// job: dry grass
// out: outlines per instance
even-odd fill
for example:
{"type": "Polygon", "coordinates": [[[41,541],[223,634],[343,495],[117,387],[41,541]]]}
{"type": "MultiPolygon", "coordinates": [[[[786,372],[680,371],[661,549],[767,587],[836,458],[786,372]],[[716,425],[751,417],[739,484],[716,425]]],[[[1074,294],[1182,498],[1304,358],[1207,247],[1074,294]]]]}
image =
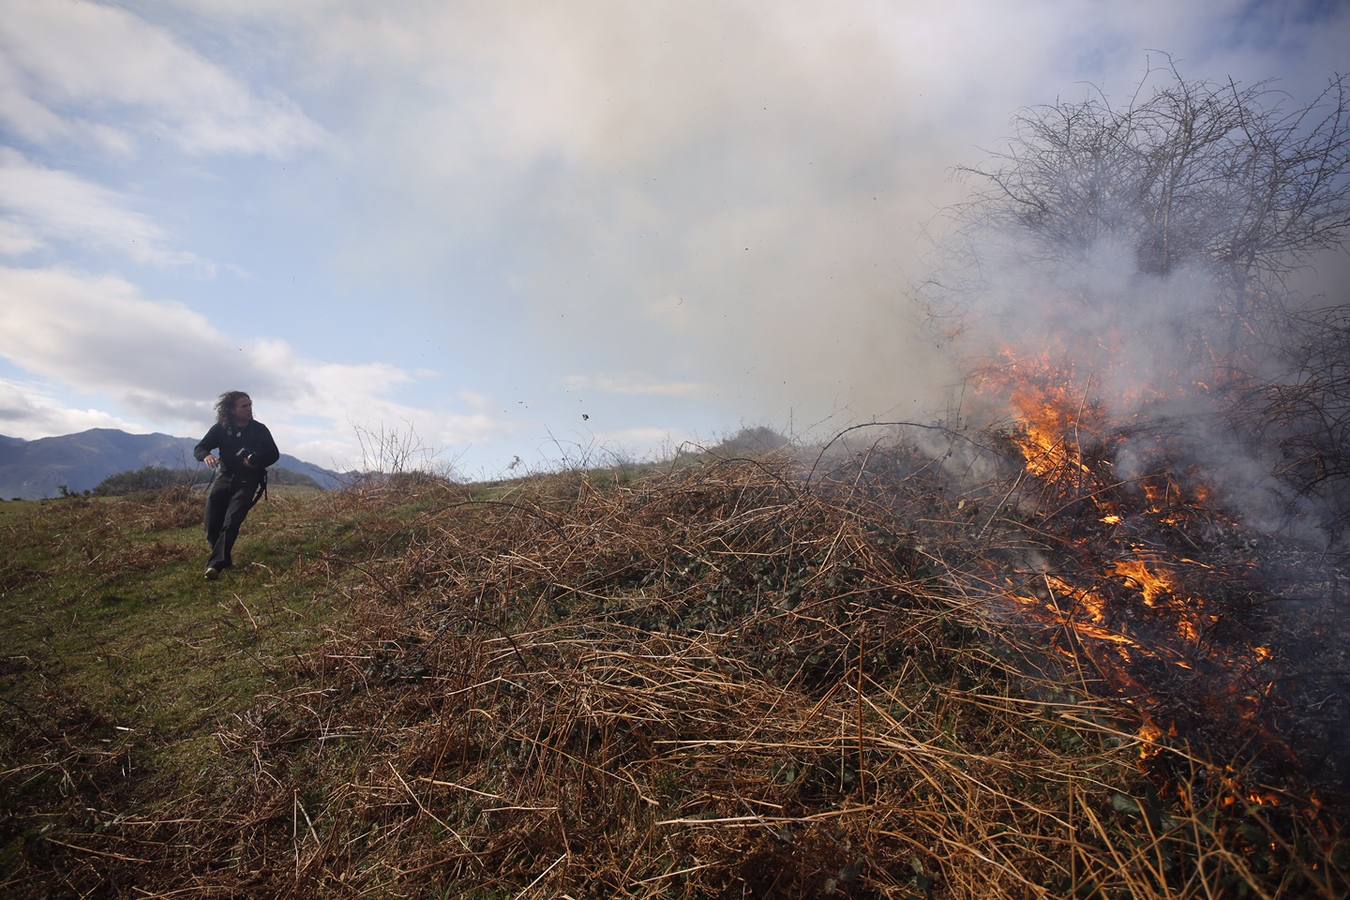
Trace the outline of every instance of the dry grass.
{"type": "Polygon", "coordinates": [[[66,834],[61,857],[63,889],[208,895],[622,896],[1109,897],[1339,896],[1346,884],[1334,821],[1292,796],[1276,811],[1233,800],[1243,774],[1183,743],[1139,739],[1140,714],[1112,697],[1089,669],[1047,649],[1039,630],[1018,620],[989,579],[990,563],[1009,553],[988,525],[999,489],[946,499],[950,485],[919,456],[893,449],[815,475],[787,459],[709,463],[622,485],[573,474],[482,497],[430,480],[331,500],[334,510],[382,504],[410,509],[404,527],[376,536],[367,558],[329,558],[333,581],[362,611],[360,625],[293,663],[299,686],[265,696],[218,735],[220,766],[151,813],[95,815],[87,833],[66,834]]]}

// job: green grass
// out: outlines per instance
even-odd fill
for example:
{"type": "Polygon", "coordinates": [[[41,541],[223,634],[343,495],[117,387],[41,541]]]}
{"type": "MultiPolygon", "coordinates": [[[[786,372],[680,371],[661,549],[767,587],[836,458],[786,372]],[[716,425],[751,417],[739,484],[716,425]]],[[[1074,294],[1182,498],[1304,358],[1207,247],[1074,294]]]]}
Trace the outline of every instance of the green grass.
{"type": "MultiPolygon", "coordinates": [[[[359,529],[318,491],[281,488],[250,514],[235,550],[236,567],[212,583],[202,578],[208,551],[199,525],[189,524],[200,511],[201,496],[186,498],[167,511],[170,522],[154,522],[155,500],[120,498],[7,503],[0,507],[0,541],[7,557],[0,565],[0,632],[5,635],[4,657],[0,661],[0,693],[6,713],[34,726],[25,737],[0,737],[7,759],[31,757],[33,749],[16,745],[36,731],[57,743],[61,729],[95,727],[110,753],[120,754],[140,771],[123,786],[132,802],[162,798],[180,779],[202,769],[215,748],[212,736],[219,725],[247,709],[260,694],[285,688],[287,658],[322,643],[329,628],[340,627],[346,608],[341,592],[316,590],[329,579],[315,568],[327,556],[349,552],[381,529],[366,513],[359,529]]],[[[2,799],[12,809],[62,790],[60,771],[54,769],[2,799]]]]}

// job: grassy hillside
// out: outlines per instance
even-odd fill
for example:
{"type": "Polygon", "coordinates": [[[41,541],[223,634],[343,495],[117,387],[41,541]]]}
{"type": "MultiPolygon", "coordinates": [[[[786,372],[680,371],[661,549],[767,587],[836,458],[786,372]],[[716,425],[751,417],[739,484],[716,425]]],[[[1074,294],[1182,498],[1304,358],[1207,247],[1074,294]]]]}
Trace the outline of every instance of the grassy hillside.
{"type": "Polygon", "coordinates": [[[185,892],[217,895],[538,896],[1338,896],[1346,886],[1336,821],[1290,792],[1273,804],[1248,798],[1242,765],[1142,729],[1140,713],[977,592],[991,549],[973,544],[997,497],[946,498],[932,468],[898,450],[814,476],[787,459],[715,461],[631,478],[614,472],[577,473],[471,489],[408,477],[363,492],[278,491],[250,517],[235,554],[239,567],[215,584],[201,580],[200,497],[187,492],[0,505],[0,627],[7,636],[0,710],[0,887],[9,896],[185,892]]]}

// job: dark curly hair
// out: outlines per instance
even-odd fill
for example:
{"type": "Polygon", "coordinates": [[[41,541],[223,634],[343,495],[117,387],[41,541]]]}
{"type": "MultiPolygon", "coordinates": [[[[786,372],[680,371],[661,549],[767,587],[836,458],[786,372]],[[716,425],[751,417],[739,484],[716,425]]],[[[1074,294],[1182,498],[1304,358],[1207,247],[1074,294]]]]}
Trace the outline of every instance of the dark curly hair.
{"type": "Polygon", "coordinates": [[[215,409],[218,425],[228,425],[231,421],[231,414],[237,401],[242,398],[249,397],[248,392],[233,390],[220,395],[215,405],[215,409]]]}

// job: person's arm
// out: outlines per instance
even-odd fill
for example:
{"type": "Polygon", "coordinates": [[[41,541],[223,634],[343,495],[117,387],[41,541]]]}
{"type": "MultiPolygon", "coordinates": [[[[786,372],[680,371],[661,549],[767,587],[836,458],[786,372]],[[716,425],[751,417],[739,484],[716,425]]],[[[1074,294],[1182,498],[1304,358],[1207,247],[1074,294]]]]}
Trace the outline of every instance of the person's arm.
{"type": "Polygon", "coordinates": [[[265,468],[274,464],[279,460],[280,454],[269,429],[260,423],[255,422],[260,432],[260,437],[256,443],[254,454],[253,465],[258,468],[265,468]]]}
{"type": "Polygon", "coordinates": [[[198,461],[204,462],[213,469],[219,460],[210,452],[220,446],[219,423],[211,427],[203,438],[194,448],[193,454],[198,461]]]}

